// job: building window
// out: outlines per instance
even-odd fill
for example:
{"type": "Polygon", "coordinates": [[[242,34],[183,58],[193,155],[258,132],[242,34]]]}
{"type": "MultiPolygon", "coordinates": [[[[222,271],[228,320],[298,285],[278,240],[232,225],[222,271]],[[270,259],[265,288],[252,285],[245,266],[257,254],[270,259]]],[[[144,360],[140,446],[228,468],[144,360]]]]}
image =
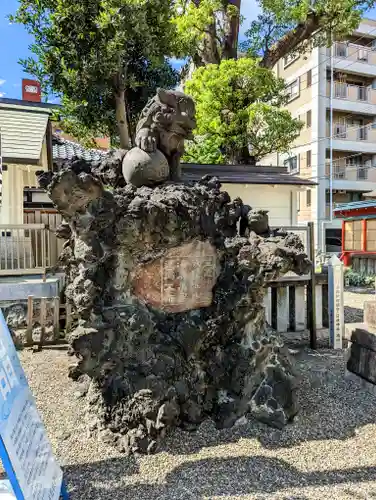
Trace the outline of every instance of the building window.
{"type": "Polygon", "coordinates": [[[306,164],[307,168],[311,168],[312,164],[311,166],[311,156],[312,158],[311,150],[307,150],[306,155],[306,164]]]}
{"type": "Polygon", "coordinates": [[[335,56],[338,57],[347,57],[347,44],[345,43],[336,43],[335,46],[335,56]]]}
{"type": "Polygon", "coordinates": [[[344,250],[355,250],[360,251],[362,248],[362,222],[358,220],[359,221],[345,221],[344,224],[345,229],[344,234],[344,250]]]}
{"type": "Polygon", "coordinates": [[[292,174],[300,172],[299,171],[298,158],[297,156],[293,156],[284,161],[284,165],[288,170],[288,172],[292,174]]]}
{"type": "Polygon", "coordinates": [[[312,70],[309,70],[307,73],[307,88],[311,86],[312,84],[312,70]]]}
{"type": "Polygon", "coordinates": [[[312,114],[311,110],[308,110],[306,116],[306,127],[309,128],[311,127],[312,119],[312,114]]]}
{"type": "Polygon", "coordinates": [[[291,64],[299,58],[299,53],[295,52],[296,53],[292,53],[286,54],[288,55],[284,57],[284,68],[285,68],[291,64]]]}
{"type": "Polygon", "coordinates": [[[299,78],[298,78],[292,82],[286,87],[287,95],[290,101],[295,98],[299,96],[299,78]]]}
{"type": "Polygon", "coordinates": [[[309,207],[311,206],[311,190],[307,190],[306,193],[306,206],[309,207]]]}

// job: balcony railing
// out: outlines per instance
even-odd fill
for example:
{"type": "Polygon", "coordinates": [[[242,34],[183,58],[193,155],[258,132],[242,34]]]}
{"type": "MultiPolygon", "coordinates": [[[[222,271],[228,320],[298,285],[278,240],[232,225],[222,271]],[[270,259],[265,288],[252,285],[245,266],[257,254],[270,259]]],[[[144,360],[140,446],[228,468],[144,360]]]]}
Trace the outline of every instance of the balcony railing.
{"type": "Polygon", "coordinates": [[[51,256],[57,254],[52,247],[54,239],[44,224],[25,224],[23,225],[0,225],[0,275],[44,274],[47,269],[56,265],[51,256]]]}
{"type": "MultiPolygon", "coordinates": [[[[375,182],[376,176],[376,168],[369,163],[362,163],[346,164],[346,160],[333,160],[333,179],[336,180],[361,181],[368,181],[375,182]]],[[[329,178],[330,174],[330,163],[328,160],[326,163],[326,177],[329,178]]]]}
{"type": "MultiPolygon", "coordinates": [[[[366,86],[360,86],[348,84],[344,82],[334,82],[334,87],[333,91],[335,99],[345,99],[352,102],[362,102],[370,104],[376,104],[376,90],[366,86]]],[[[330,82],[327,82],[327,95],[329,98],[331,90],[330,87],[330,82]]]]}
{"type": "MultiPolygon", "coordinates": [[[[371,142],[376,144],[376,128],[373,127],[372,124],[368,124],[361,126],[347,124],[338,123],[333,125],[333,129],[332,132],[334,140],[341,140],[343,139],[351,141],[358,141],[371,142]]],[[[327,137],[330,138],[330,126],[327,122],[327,137]]]]}
{"type": "MultiPolygon", "coordinates": [[[[376,51],[369,47],[364,46],[356,44],[343,42],[337,42],[334,46],[334,54],[336,58],[341,58],[348,59],[354,61],[366,63],[371,64],[376,64],[376,51]]],[[[331,49],[328,49],[328,55],[330,55],[331,49]]]]}

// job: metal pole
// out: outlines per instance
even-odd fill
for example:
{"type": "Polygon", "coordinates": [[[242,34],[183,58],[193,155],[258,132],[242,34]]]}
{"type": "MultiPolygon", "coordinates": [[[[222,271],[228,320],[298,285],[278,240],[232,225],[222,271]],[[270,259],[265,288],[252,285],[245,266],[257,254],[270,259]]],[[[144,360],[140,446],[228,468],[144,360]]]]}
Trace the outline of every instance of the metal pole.
{"type": "Polygon", "coordinates": [[[331,74],[330,97],[330,177],[329,181],[330,199],[330,223],[333,219],[333,108],[334,86],[334,69],[333,65],[334,53],[334,44],[332,39],[331,52],[331,74]]]}

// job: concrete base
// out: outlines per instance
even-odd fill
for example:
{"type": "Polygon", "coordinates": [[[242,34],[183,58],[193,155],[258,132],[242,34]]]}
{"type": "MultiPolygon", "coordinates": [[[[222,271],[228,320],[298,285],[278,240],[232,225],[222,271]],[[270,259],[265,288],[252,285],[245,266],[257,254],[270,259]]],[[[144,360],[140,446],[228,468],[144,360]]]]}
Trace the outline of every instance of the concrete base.
{"type": "Polygon", "coordinates": [[[65,278],[64,274],[57,274],[55,275],[47,275],[45,283],[41,276],[24,276],[8,278],[10,277],[0,277],[0,302],[5,301],[14,301],[25,300],[28,296],[32,295],[36,298],[46,297],[49,298],[59,296],[64,286],[65,278]]]}

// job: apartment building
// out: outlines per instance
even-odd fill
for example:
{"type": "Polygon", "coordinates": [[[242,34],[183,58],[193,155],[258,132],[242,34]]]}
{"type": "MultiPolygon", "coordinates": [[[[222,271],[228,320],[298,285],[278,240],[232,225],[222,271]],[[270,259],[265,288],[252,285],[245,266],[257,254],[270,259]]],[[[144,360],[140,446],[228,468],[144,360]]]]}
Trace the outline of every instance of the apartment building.
{"type": "Polygon", "coordinates": [[[264,165],[280,165],[288,166],[290,173],[318,182],[316,187],[298,194],[298,222],[316,221],[316,241],[318,248],[324,250],[334,242],[340,243],[341,236],[340,221],[334,219],[331,212],[335,204],[363,200],[363,194],[376,189],[376,20],[363,19],[358,28],[348,39],[334,44],[333,50],[320,47],[301,55],[292,54],[279,61],[274,69],[277,75],[284,78],[288,86],[289,100],[287,107],[294,117],[298,118],[305,124],[300,135],[287,155],[276,154],[264,158],[260,163],[264,165]],[[330,126],[331,108],[332,110],[332,131],[330,126]],[[333,84],[330,82],[333,73],[333,84]]]}

